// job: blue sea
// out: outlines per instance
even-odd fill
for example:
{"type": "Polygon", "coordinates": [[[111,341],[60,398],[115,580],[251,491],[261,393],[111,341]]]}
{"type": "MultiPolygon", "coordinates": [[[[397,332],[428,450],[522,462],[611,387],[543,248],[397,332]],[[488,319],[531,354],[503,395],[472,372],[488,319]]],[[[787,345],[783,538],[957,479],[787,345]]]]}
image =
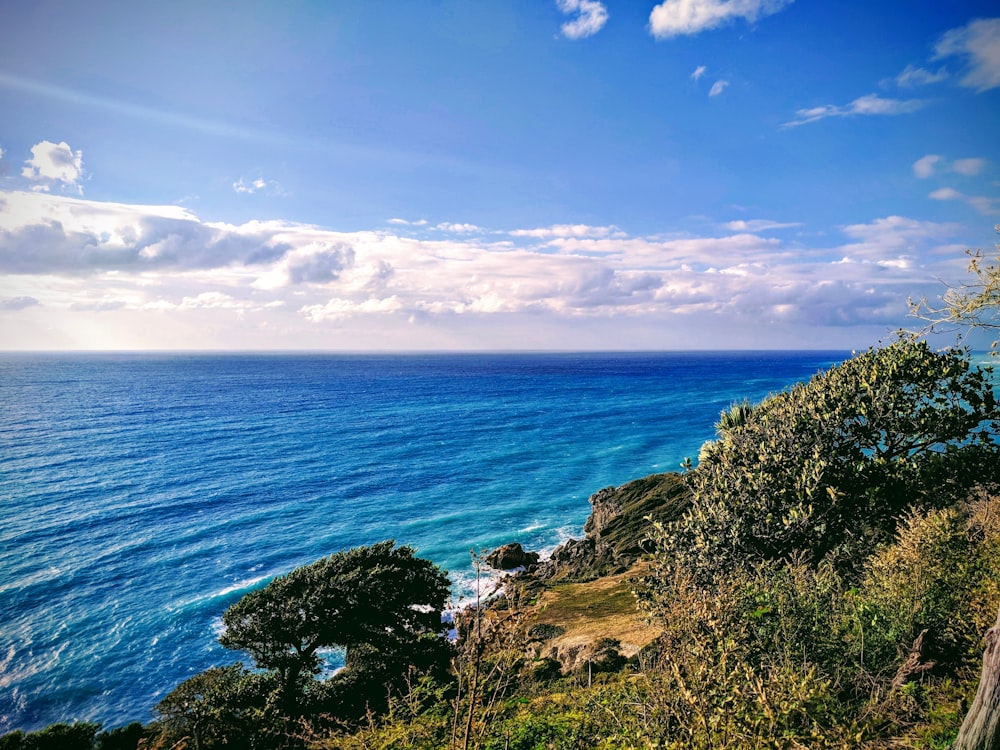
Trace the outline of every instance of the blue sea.
{"type": "Polygon", "coordinates": [[[848,352],[377,355],[159,354],[0,354],[0,733],[74,720],[100,721],[107,728],[151,719],[153,706],[178,683],[201,670],[247,658],[217,644],[224,609],[274,576],[339,550],[393,538],[450,571],[456,604],[471,592],[471,552],[513,541],[544,552],[570,536],[581,536],[593,491],[657,472],[674,471],[710,437],[719,412],[737,399],[757,400],[850,356],[848,352]]]}

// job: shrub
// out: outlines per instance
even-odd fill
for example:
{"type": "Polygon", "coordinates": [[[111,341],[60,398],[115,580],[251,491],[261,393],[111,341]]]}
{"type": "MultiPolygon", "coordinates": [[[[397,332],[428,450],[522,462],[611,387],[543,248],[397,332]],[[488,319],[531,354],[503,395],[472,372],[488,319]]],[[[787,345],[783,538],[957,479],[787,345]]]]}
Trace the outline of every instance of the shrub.
{"type": "Polygon", "coordinates": [[[925,342],[905,338],[883,348],[870,350],[765,401],[720,422],[720,438],[703,449],[701,463],[687,475],[694,495],[692,507],[659,541],[707,580],[762,560],[784,559],[796,551],[814,563],[827,557],[854,574],[872,547],[891,540],[898,517],[908,508],[946,507],[967,494],[971,486],[1000,473],[1000,448],[994,440],[1000,413],[987,372],[971,367],[966,354],[960,351],[932,352],[925,342]]]}

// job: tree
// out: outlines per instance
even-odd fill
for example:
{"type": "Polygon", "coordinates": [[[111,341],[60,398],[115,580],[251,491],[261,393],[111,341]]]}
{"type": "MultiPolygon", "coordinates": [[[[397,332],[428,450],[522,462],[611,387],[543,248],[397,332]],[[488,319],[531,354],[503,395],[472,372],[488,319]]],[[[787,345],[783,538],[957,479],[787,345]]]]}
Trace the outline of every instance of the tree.
{"type": "Polygon", "coordinates": [[[969,710],[954,744],[951,750],[998,750],[1000,746],[1000,611],[998,611],[996,624],[987,632],[981,679],[972,705],[969,710]]]}
{"type": "Polygon", "coordinates": [[[240,663],[221,668],[211,668],[184,681],[155,706],[155,712],[161,717],[156,726],[164,747],[172,747],[184,738],[189,738],[194,750],[207,750],[214,747],[247,747],[251,745],[251,739],[266,733],[263,714],[270,685],[268,676],[249,672],[240,663]]]}
{"type": "Polygon", "coordinates": [[[267,586],[246,595],[223,614],[224,632],[219,640],[225,647],[249,652],[258,667],[277,674],[281,706],[288,716],[294,716],[322,665],[320,650],[334,648],[344,649],[347,675],[364,671],[374,663],[399,665],[410,653],[423,653],[428,642],[444,645],[442,613],[450,590],[447,575],[429,561],[416,557],[411,546],[397,547],[390,541],[337,553],[272,580],[267,586]]]}
{"type": "MultiPolygon", "coordinates": [[[[977,329],[995,333],[1000,332],[1000,243],[996,259],[991,263],[981,249],[966,250],[969,257],[968,271],[972,277],[971,281],[955,286],[948,285],[942,299],[943,307],[933,307],[925,298],[917,302],[910,301],[911,314],[927,323],[926,332],[939,332],[969,329],[977,329]]],[[[996,352],[998,341],[994,340],[991,347],[996,352]]],[[[994,228],[1000,233],[1000,224],[994,228]]]]}
{"type": "Polygon", "coordinates": [[[5,750],[91,750],[101,726],[99,723],[88,722],[71,723],[56,723],[34,732],[24,733],[19,730],[0,737],[0,749],[5,750]]]}
{"type": "Polygon", "coordinates": [[[694,494],[692,506],[679,522],[661,534],[660,543],[710,579],[735,566],[753,565],[756,561],[785,558],[797,551],[815,562],[828,556],[850,566],[865,558],[872,545],[890,540],[899,517],[907,507],[941,507],[964,495],[970,486],[998,475],[1000,448],[995,440],[1000,412],[987,371],[972,367],[962,351],[932,352],[926,342],[904,337],[883,348],[872,349],[760,403],[736,419],[726,419],[718,440],[703,449],[701,463],[686,475],[694,494]]]}

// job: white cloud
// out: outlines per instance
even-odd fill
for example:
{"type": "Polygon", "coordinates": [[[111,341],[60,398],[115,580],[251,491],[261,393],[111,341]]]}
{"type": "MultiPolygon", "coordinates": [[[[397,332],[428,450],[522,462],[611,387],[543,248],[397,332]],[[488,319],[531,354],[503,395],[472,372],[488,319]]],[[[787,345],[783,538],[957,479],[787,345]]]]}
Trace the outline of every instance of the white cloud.
{"type": "Polygon", "coordinates": [[[268,263],[282,256],[288,249],[265,224],[252,222],[240,227],[202,222],[190,212],[175,206],[145,206],[96,202],[41,193],[11,192],[0,194],[3,210],[0,216],[0,271],[15,274],[57,273],[88,276],[110,271],[141,271],[160,269],[193,270],[268,263]]]}
{"type": "Polygon", "coordinates": [[[27,166],[22,169],[22,176],[38,183],[38,189],[48,190],[52,182],[60,182],[67,186],[76,188],[82,194],[82,188],[78,183],[82,176],[82,151],[78,150],[74,152],[66,142],[55,143],[45,140],[31,148],[32,158],[26,161],[27,166]]]}
{"type": "Polygon", "coordinates": [[[604,4],[595,0],[557,0],[557,6],[561,12],[568,15],[576,13],[576,18],[561,25],[561,30],[564,36],[570,39],[579,39],[591,36],[601,30],[608,20],[608,14],[604,4]]]}
{"type": "MultiPolygon", "coordinates": [[[[278,221],[253,221],[238,225],[206,222],[180,207],[123,205],[23,191],[0,193],[0,273],[5,275],[6,302],[0,302],[0,315],[18,316],[43,330],[121,332],[124,340],[148,347],[185,347],[196,337],[200,345],[287,348],[307,346],[364,348],[486,346],[585,342],[587,338],[548,337],[553,330],[570,331],[572,321],[588,318],[581,331],[604,330],[616,342],[630,330],[671,330],[675,325],[729,332],[765,327],[778,320],[815,327],[876,325],[889,330],[905,324],[905,295],[943,274],[926,263],[942,241],[958,232],[955,227],[895,217],[843,228],[846,242],[829,249],[753,234],[796,225],[764,219],[730,221],[718,235],[678,237],[632,236],[617,227],[568,224],[505,231],[451,232],[415,237],[390,229],[348,232],[278,221]],[[463,340],[450,338],[458,329],[467,332],[463,340]],[[507,324],[515,319],[520,341],[507,324]],[[505,330],[502,339],[485,333],[505,330]]],[[[90,344],[114,345],[110,332],[90,344]]],[[[9,343],[15,327],[0,325],[9,343]]],[[[717,341],[719,346],[739,343],[733,338],[717,341]]],[[[667,339],[643,339],[654,347],[667,339]]],[[[961,246],[952,253],[962,266],[961,246]]]]}
{"type": "Polygon", "coordinates": [[[785,127],[794,127],[832,117],[845,117],[879,115],[897,115],[913,113],[926,105],[926,101],[914,99],[903,100],[880,97],[876,94],[869,94],[856,99],[846,106],[827,105],[797,110],[795,119],[784,124],[785,127]]]}
{"type": "Polygon", "coordinates": [[[903,100],[883,98],[875,94],[869,94],[856,99],[850,104],[848,114],[867,115],[894,115],[912,113],[923,107],[925,102],[921,100],[903,100]]]}
{"type": "Polygon", "coordinates": [[[578,237],[606,237],[613,236],[624,237],[624,233],[616,226],[607,226],[603,227],[580,224],[571,225],[565,224],[560,224],[545,228],[512,230],[509,234],[515,237],[553,238],[578,237]]]}
{"type": "Polygon", "coordinates": [[[234,191],[238,193],[252,194],[266,187],[267,183],[261,178],[259,177],[254,180],[248,182],[241,178],[232,185],[234,191]]]}
{"type": "Polygon", "coordinates": [[[434,228],[442,231],[454,233],[470,233],[482,231],[481,228],[474,224],[468,223],[446,223],[440,223],[434,228]]]}
{"type": "Polygon", "coordinates": [[[713,85],[709,93],[709,97],[713,97],[717,96],[723,92],[725,88],[729,86],[729,82],[725,80],[717,80],[713,85]]]}
{"type": "Polygon", "coordinates": [[[736,19],[743,19],[751,23],[762,17],[776,13],[794,0],[666,0],[653,8],[649,18],[649,30],[656,39],[663,39],[684,35],[690,35],[714,28],[736,19]]]}
{"type": "Polygon", "coordinates": [[[927,178],[941,171],[948,171],[966,176],[974,176],[980,174],[985,168],[988,162],[983,158],[964,158],[947,161],[941,155],[932,154],[922,157],[913,164],[913,170],[915,175],[920,178],[927,178]]]}
{"type": "Polygon", "coordinates": [[[298,247],[294,246],[253,282],[252,286],[259,289],[274,290],[290,286],[306,284],[324,285],[338,280],[343,272],[354,264],[355,254],[352,246],[348,242],[328,240],[319,240],[306,243],[298,247]]]}
{"type": "Polygon", "coordinates": [[[983,92],[1000,86],[1000,18],[974,20],[965,26],[950,30],[943,35],[936,45],[934,59],[940,59],[956,56],[967,60],[967,71],[960,81],[960,85],[983,92]]]}
{"type": "Polygon", "coordinates": [[[842,248],[846,255],[868,261],[879,262],[896,258],[903,254],[915,254],[923,246],[930,242],[941,240],[956,233],[960,228],[956,225],[917,220],[899,216],[890,216],[865,224],[848,225],[842,228],[843,233],[856,241],[842,248]]]}
{"type": "Polygon", "coordinates": [[[948,73],[946,69],[942,67],[936,71],[932,71],[911,65],[907,65],[905,69],[895,77],[894,81],[896,85],[902,88],[910,88],[923,85],[928,85],[942,81],[948,78],[948,73]]]}
{"type": "Polygon", "coordinates": [[[999,213],[998,205],[1000,205],[1000,201],[984,196],[973,196],[967,195],[951,187],[944,187],[932,191],[928,196],[929,198],[942,201],[959,200],[964,202],[971,206],[984,215],[993,215],[999,213]]]}
{"type": "Polygon", "coordinates": [[[725,224],[726,228],[732,231],[743,232],[758,232],[777,229],[791,228],[802,226],[802,223],[792,222],[779,222],[768,220],[757,219],[755,220],[739,220],[731,221],[725,224]]]}
{"type": "Polygon", "coordinates": [[[929,177],[934,174],[937,165],[942,159],[941,155],[931,154],[925,156],[913,163],[913,172],[919,178],[924,179],[929,177]]]}
{"type": "Polygon", "coordinates": [[[981,158],[965,158],[952,161],[951,167],[952,171],[967,176],[973,176],[982,172],[986,164],[986,160],[981,158]]]}
{"type": "Polygon", "coordinates": [[[964,196],[958,191],[949,187],[945,187],[943,188],[937,189],[931,192],[928,197],[929,197],[935,200],[953,200],[960,199],[964,196]]]}
{"type": "Polygon", "coordinates": [[[701,65],[696,68],[691,75],[691,79],[696,81],[700,79],[707,71],[707,66],[701,65]]]}
{"type": "Polygon", "coordinates": [[[424,226],[428,224],[428,220],[423,219],[412,221],[400,218],[389,218],[387,223],[396,225],[415,226],[424,226]]]}
{"type": "Polygon", "coordinates": [[[372,298],[365,299],[359,302],[348,299],[336,298],[330,300],[324,304],[318,304],[304,306],[298,311],[313,323],[320,323],[330,321],[339,321],[358,315],[383,314],[400,312],[404,307],[398,298],[394,296],[380,299],[372,298]]]}
{"type": "Polygon", "coordinates": [[[265,190],[269,195],[284,195],[284,192],[278,182],[273,180],[267,180],[259,176],[252,180],[241,178],[232,184],[233,190],[238,193],[251,195],[265,190]]]}

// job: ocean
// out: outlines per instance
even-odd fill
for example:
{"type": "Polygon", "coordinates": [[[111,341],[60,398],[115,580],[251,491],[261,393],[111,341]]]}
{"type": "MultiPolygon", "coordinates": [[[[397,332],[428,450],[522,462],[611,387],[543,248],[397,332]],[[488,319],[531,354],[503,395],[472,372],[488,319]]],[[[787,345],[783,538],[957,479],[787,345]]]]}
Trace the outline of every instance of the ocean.
{"type": "Polygon", "coordinates": [[[274,576],[339,550],[392,538],[450,571],[456,605],[471,594],[472,553],[512,541],[542,552],[583,531],[592,492],[653,473],[675,470],[710,437],[720,410],[744,396],[756,401],[850,356],[848,352],[350,355],[300,354],[1,354],[0,367],[0,732],[37,729],[54,722],[99,721],[107,728],[153,719],[152,707],[181,681],[208,667],[250,660],[217,644],[224,609],[274,576]]]}

